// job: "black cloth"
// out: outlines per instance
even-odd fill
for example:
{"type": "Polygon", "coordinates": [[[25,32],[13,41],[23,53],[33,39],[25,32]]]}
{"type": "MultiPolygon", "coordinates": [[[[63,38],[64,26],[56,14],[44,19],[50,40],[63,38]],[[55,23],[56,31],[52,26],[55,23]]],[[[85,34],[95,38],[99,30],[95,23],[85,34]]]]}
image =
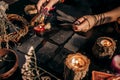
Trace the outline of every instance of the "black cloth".
{"type": "Polygon", "coordinates": [[[120,6],[120,0],[92,0],[92,2],[89,2],[90,0],[88,2],[90,6],[92,9],[93,13],[96,13],[94,14],[99,13],[100,13],[104,12],[109,11],[120,6]]]}
{"type": "Polygon", "coordinates": [[[67,14],[72,16],[78,18],[84,15],[91,14],[92,12],[90,7],[87,1],[85,0],[65,0],[65,2],[60,4],[56,5],[56,9],[58,9],[66,13],[67,14]]]}
{"type": "Polygon", "coordinates": [[[65,0],[65,4],[68,4],[73,6],[76,7],[86,6],[91,8],[94,13],[99,13],[111,10],[119,6],[120,6],[120,0],[65,0]]]}
{"type": "Polygon", "coordinates": [[[12,4],[18,1],[19,0],[0,0],[1,1],[3,1],[9,4],[12,4]]]}

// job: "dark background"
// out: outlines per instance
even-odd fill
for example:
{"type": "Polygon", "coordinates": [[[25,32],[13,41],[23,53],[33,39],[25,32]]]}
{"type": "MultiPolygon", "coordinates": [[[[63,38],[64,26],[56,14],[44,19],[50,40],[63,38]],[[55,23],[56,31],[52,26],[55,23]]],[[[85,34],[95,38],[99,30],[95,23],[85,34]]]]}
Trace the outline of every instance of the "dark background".
{"type": "MultiPolygon", "coordinates": [[[[68,54],[74,52],[74,51],[70,51],[68,47],[68,49],[64,48],[64,46],[66,43],[67,45],[69,40],[72,40],[72,36],[75,39],[74,34],[78,34],[81,40],[85,41],[84,40],[84,39],[80,37],[83,36],[88,39],[87,40],[82,46],[82,48],[80,44],[80,47],[78,51],[75,51],[76,52],[82,52],[91,60],[91,64],[88,72],[86,76],[83,80],[90,80],[91,78],[91,74],[92,70],[102,71],[107,72],[114,73],[110,66],[111,59],[110,59],[106,61],[100,60],[100,61],[96,59],[93,57],[91,49],[93,45],[98,37],[105,36],[113,38],[115,41],[116,39],[117,47],[117,48],[114,55],[119,54],[120,50],[120,41],[119,43],[120,37],[120,33],[116,31],[116,24],[119,26],[117,23],[110,23],[99,26],[94,28],[86,33],[77,33],[75,32],[70,28],[59,27],[57,22],[56,19],[53,19],[52,22],[55,27],[53,27],[53,30],[55,31],[51,31],[51,33],[46,35],[41,38],[44,40],[38,43],[40,45],[46,45],[42,43],[44,42],[46,43],[48,42],[54,45],[57,45],[57,50],[52,52],[56,54],[54,55],[49,59],[48,56],[52,56],[48,54],[42,57],[41,56],[39,52],[43,46],[38,46],[36,50],[37,57],[39,66],[43,68],[61,79],[61,80],[65,80],[63,79],[64,67],[64,60],[67,55],[68,54]],[[61,30],[68,31],[72,31],[72,34],[67,36],[65,34],[64,37],[68,37],[67,40],[63,41],[62,45],[60,42],[56,42],[53,40],[51,40],[51,37],[58,33],[59,31],[63,31],[61,30]],[[58,56],[58,59],[56,59],[56,56],[58,56]],[[59,55],[62,54],[62,56],[59,55]],[[42,58],[43,60],[43,61],[41,60],[42,58]],[[45,60],[47,61],[44,61],[45,60]]],[[[59,9],[63,11],[68,14],[78,18],[84,15],[89,14],[96,14],[114,9],[115,7],[120,6],[119,2],[120,2],[119,0],[108,0],[110,1],[102,0],[92,0],[94,1],[78,0],[68,0],[63,4],[59,5],[59,4],[56,5],[56,9],[59,9]]],[[[33,17],[34,16],[26,15],[24,11],[24,7],[29,4],[37,4],[28,0],[19,0],[18,2],[14,2],[16,3],[10,5],[9,8],[6,12],[7,13],[17,14],[24,17],[26,19],[27,19],[29,23],[30,21],[33,17]]],[[[19,63],[19,67],[15,73],[9,78],[6,80],[22,80],[20,72],[20,69],[22,65],[24,62],[24,50],[23,53],[19,52],[19,47],[18,49],[19,63]]],[[[30,38],[24,38],[19,42],[21,45],[25,42],[26,44],[27,40],[27,39],[31,39],[31,36],[35,35],[34,34],[32,31],[31,27],[30,30],[27,36],[26,37],[30,36],[28,37],[30,38]]],[[[60,35],[63,35],[61,32],[60,35]]],[[[57,37],[54,38],[58,38],[59,34],[57,37]]],[[[48,49],[44,49],[42,50],[46,50],[48,49]]],[[[79,40],[78,42],[75,43],[79,43],[79,40]]],[[[73,73],[72,70],[71,73],[73,73]]],[[[71,75],[70,77],[72,77],[71,75]]],[[[43,52],[44,54],[44,51],[43,52]]],[[[49,54],[49,51],[48,52],[49,54]]]]}

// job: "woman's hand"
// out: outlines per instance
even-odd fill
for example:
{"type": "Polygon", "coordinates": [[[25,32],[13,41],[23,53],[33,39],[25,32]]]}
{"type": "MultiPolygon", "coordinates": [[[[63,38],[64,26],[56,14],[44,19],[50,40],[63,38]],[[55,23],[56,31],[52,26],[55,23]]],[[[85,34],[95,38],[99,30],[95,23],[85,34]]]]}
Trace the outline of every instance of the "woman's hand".
{"type": "Polygon", "coordinates": [[[39,0],[37,4],[37,9],[39,13],[40,11],[42,7],[42,6],[47,9],[48,9],[48,12],[53,6],[53,5],[57,3],[58,2],[60,1],[58,0],[39,0]]]}
{"type": "Polygon", "coordinates": [[[86,32],[92,28],[94,25],[95,27],[96,20],[97,20],[95,16],[93,15],[87,15],[82,17],[78,19],[76,19],[78,20],[74,22],[73,26],[73,30],[77,32],[79,31],[86,32]]]}
{"type": "Polygon", "coordinates": [[[76,21],[75,22],[73,25],[73,30],[75,31],[79,31],[86,32],[92,28],[94,26],[98,26],[102,24],[110,23],[111,22],[118,21],[119,24],[120,22],[120,7],[118,7],[110,11],[103,13],[95,15],[87,15],[80,18],[76,21]]]}

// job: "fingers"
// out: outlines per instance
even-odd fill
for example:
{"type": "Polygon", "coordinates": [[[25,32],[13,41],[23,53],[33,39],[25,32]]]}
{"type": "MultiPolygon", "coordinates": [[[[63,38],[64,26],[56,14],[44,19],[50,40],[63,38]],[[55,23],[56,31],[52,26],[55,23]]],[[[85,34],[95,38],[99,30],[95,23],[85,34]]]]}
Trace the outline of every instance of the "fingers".
{"type": "Polygon", "coordinates": [[[88,31],[88,27],[85,27],[89,25],[85,24],[88,22],[86,21],[82,23],[83,24],[73,26],[73,30],[77,32],[82,31],[83,32],[87,32],[88,31]]]}
{"type": "Polygon", "coordinates": [[[36,6],[37,6],[38,13],[39,11],[40,13],[40,10],[42,6],[46,1],[47,0],[39,0],[36,6]]]}
{"type": "Polygon", "coordinates": [[[83,17],[81,18],[79,18],[73,25],[73,30],[77,32],[79,31],[86,32],[88,31],[90,26],[87,19],[83,17]]]}
{"type": "Polygon", "coordinates": [[[57,3],[59,0],[39,0],[37,4],[37,9],[39,13],[42,7],[43,5],[43,7],[48,9],[49,12],[51,10],[53,5],[57,3]]]}
{"type": "Polygon", "coordinates": [[[44,8],[47,8],[49,12],[51,10],[53,5],[54,5],[51,0],[44,8]]]}
{"type": "Polygon", "coordinates": [[[79,31],[86,32],[92,28],[94,25],[95,27],[96,21],[96,19],[92,16],[94,15],[87,15],[85,16],[84,16],[80,18],[75,22],[74,21],[73,28],[74,31],[79,31]]]}

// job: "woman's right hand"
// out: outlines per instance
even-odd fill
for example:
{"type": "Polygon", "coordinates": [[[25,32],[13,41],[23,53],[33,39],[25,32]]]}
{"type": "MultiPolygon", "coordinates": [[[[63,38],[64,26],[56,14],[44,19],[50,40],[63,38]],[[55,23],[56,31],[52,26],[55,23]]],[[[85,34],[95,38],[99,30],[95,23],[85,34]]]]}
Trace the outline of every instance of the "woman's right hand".
{"type": "Polygon", "coordinates": [[[39,13],[43,5],[44,8],[46,8],[49,11],[53,7],[53,5],[55,5],[56,3],[59,2],[59,0],[39,0],[37,4],[37,9],[39,13]],[[46,5],[44,6],[45,3],[46,5]],[[46,4],[47,3],[47,4],[46,4]]]}
{"type": "Polygon", "coordinates": [[[77,32],[83,31],[81,32],[86,32],[92,28],[93,28],[93,25],[94,27],[97,20],[97,17],[95,22],[95,18],[94,17],[96,16],[90,15],[86,15],[82,17],[78,19],[77,19],[73,25],[73,30],[77,32]]]}

